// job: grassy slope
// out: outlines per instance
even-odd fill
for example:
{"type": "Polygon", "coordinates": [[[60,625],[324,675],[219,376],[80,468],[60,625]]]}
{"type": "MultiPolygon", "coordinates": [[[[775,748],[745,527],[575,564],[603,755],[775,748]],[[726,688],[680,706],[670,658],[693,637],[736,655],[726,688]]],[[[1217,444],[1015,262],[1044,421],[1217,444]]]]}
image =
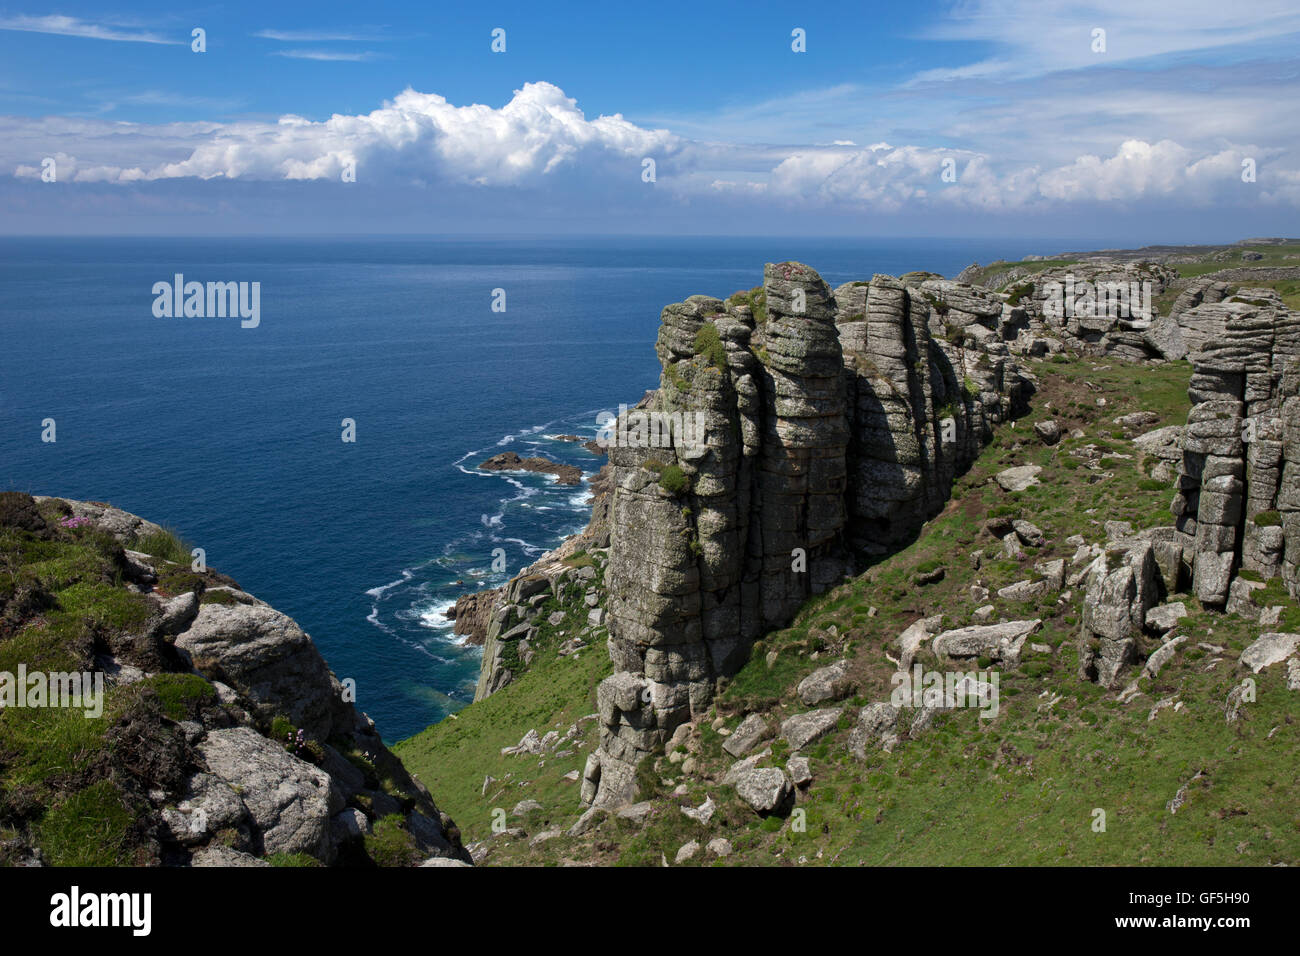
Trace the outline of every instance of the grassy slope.
{"type": "MultiPolygon", "coordinates": [[[[1214,259],[1215,255],[1223,251],[1222,247],[1209,247],[1199,261],[1173,264],[1174,268],[1182,278],[1193,278],[1226,269],[1246,267],[1300,267],[1300,260],[1293,258],[1300,253],[1300,245],[1230,247],[1227,251],[1231,254],[1229,259],[1214,259]],[[1242,250],[1257,252],[1263,256],[1261,260],[1249,261],[1239,258],[1242,250]]],[[[1074,259],[1055,259],[1015,262],[1000,262],[984,267],[976,280],[980,281],[1009,272],[1014,269],[1029,273],[1035,273],[1072,264],[1080,260],[1074,259]]],[[[1248,283],[1244,285],[1278,288],[1286,296],[1292,296],[1286,304],[1295,309],[1294,298],[1300,289],[1300,284],[1286,281],[1279,283],[1272,282],[1248,283]]],[[[1165,314],[1179,290],[1173,290],[1166,301],[1157,302],[1165,314]]],[[[1185,255],[1197,255],[1192,248],[1185,255]]]]}
{"type": "MultiPolygon", "coordinates": [[[[1241,618],[1204,612],[1190,596],[1178,596],[1193,612],[1180,628],[1191,640],[1141,696],[1127,706],[1075,677],[1081,588],[1068,601],[998,607],[999,618],[1043,617],[1045,627],[1030,640],[1053,647],[1049,655],[1027,651],[1019,670],[1002,672],[1002,715],[988,722],[965,710],[939,719],[927,735],[860,763],[847,753],[848,717],[838,731],[807,748],[816,780],[799,801],[805,820],[756,817],[719,779],[730,763],[709,723],[719,713],[733,729],[747,709],[769,711],[774,719],[802,709],[791,692],[800,677],[828,660],[829,624],[846,636],[862,692],[854,705],[887,698],[897,633],[919,616],[943,613],[945,628],[966,625],[975,606],[968,589],[977,579],[991,589],[1032,576],[1034,562],[1073,554],[1063,540],[1074,533],[1099,542],[1105,520],[1131,520],[1136,528],[1169,524],[1170,489],[1150,479],[1115,417],[1136,410],[1153,411],[1162,420],[1138,431],[1186,421],[1188,364],[1147,367],[1082,361],[1035,363],[1042,385],[1030,418],[1003,429],[914,544],[806,607],[792,627],[768,636],[721,695],[701,734],[690,774],[666,759],[640,775],[655,808],[644,828],[613,818],[583,837],[562,836],[536,845],[504,836],[493,839],[489,864],[584,862],[658,865],[689,839],[728,838],[736,852],[722,861],[701,853],[691,862],[720,864],[1263,864],[1300,861],[1300,825],[1294,768],[1300,753],[1296,721],[1300,695],[1285,688],[1283,667],[1271,667],[1258,677],[1258,698],[1235,724],[1226,723],[1221,704],[1244,675],[1235,658],[1260,629],[1241,618]],[[1047,542],[1018,562],[1002,558],[982,524],[992,512],[1028,517],[1045,531],[1047,542]],[[1026,462],[1043,465],[1042,484],[1014,496],[989,483],[1001,469],[1026,462]],[[1050,417],[1087,435],[1048,449],[1033,438],[1031,422],[1050,417]],[[676,807],[701,804],[708,795],[719,807],[708,826],[686,819],[676,807]],[[1091,443],[1104,454],[1100,471],[1079,465],[1070,452],[1091,443]],[[940,563],[948,573],[937,585],[916,586],[916,570],[940,563]],[[1147,718],[1155,701],[1176,695],[1185,706],[1147,718]],[[1195,646],[1202,641],[1226,647],[1222,662],[1195,646]],[[1186,784],[1186,805],[1171,815],[1167,803],[1186,784]],[[1094,809],[1107,811],[1106,832],[1092,831],[1094,809]],[[978,572],[968,555],[979,548],[988,555],[978,572]]],[[[498,755],[529,729],[560,726],[591,705],[591,688],[608,667],[557,660],[541,665],[520,682],[403,745],[398,751],[475,840],[489,833],[491,806],[509,808],[526,794],[545,806],[523,822],[529,834],[570,823],[579,814],[575,785],[561,779],[595,743],[589,728],[586,747],[568,762],[498,755]],[[513,771],[506,795],[477,795],[484,772],[500,778],[513,771]],[[558,693],[560,680],[570,680],[573,694],[558,693]]],[[[1300,609],[1288,601],[1287,626],[1300,627],[1300,609]]]]}
{"type": "Polygon", "coordinates": [[[1179,264],[1175,266],[1180,275],[1186,278],[1196,277],[1224,269],[1242,267],[1300,267],[1300,260],[1289,258],[1300,254],[1300,245],[1261,246],[1241,247],[1260,254],[1264,257],[1260,260],[1248,261],[1242,260],[1238,254],[1227,261],[1216,260],[1208,256],[1204,262],[1179,264]]]}
{"type": "MultiPolygon", "coordinates": [[[[144,809],[127,768],[133,763],[131,740],[114,735],[117,727],[134,721],[179,720],[212,692],[203,679],[180,674],[160,674],[128,686],[106,688],[103,717],[88,720],[80,708],[0,709],[0,862],[7,859],[6,845],[23,831],[44,851],[46,861],[55,865],[124,865],[141,862],[144,837],[136,824],[144,809]]],[[[0,528],[0,587],[6,596],[35,592],[29,621],[9,620],[0,629],[0,672],[16,673],[21,664],[31,671],[83,671],[93,668],[92,651],[96,638],[137,631],[152,613],[146,599],[123,588],[120,567],[113,561],[117,546],[107,535],[85,528],[57,528],[62,515],[51,502],[40,509],[55,532],[47,541],[9,527],[0,528]]],[[[135,544],[161,553],[189,551],[169,534],[135,544]]],[[[164,575],[159,587],[188,576],[188,572],[164,575]]]]}
{"type": "MultiPolygon", "coordinates": [[[[532,667],[511,685],[392,748],[406,766],[436,797],[440,808],[458,822],[465,844],[491,836],[495,809],[510,812],[517,803],[528,798],[562,810],[556,818],[567,817],[566,827],[577,814],[579,783],[563,779],[566,772],[581,771],[587,755],[595,748],[598,730],[595,720],[585,723],[582,736],[558,750],[573,749],[571,757],[501,755],[500,749],[518,744],[528,730],[565,732],[577,719],[596,712],[595,686],[612,671],[603,640],[564,658],[555,651],[564,638],[578,633],[587,610],[581,601],[581,588],[575,586],[565,605],[567,620],[559,624],[542,626],[532,667]],[[484,777],[490,775],[498,781],[483,792],[484,777]]],[[[531,833],[544,828],[553,814],[538,811],[526,821],[531,833]]],[[[553,598],[542,608],[537,620],[543,621],[562,605],[553,598]]],[[[511,828],[520,821],[509,819],[511,828]]]]}

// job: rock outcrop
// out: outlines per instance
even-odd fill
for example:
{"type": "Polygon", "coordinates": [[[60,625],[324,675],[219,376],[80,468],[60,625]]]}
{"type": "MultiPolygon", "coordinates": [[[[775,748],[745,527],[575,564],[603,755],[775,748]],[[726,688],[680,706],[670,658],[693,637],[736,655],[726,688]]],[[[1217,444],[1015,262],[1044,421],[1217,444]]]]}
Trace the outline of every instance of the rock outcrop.
{"type": "Polygon", "coordinates": [[[120,571],[112,600],[139,609],[145,623],[100,627],[93,664],[105,677],[110,701],[140,699],[124,738],[130,745],[109,780],[135,796],[140,850],[164,865],[254,865],[271,854],[307,855],[323,863],[416,862],[436,856],[468,860],[455,827],[385,745],[371,720],[353,705],[353,690],[332,673],[310,637],[290,618],[238,588],[230,579],[135,550],[154,536],[170,537],[158,526],[108,505],[5,493],[4,497],[62,516],[61,529],[25,529],[79,555],[88,568],[94,555],[106,555],[120,571]],[[394,832],[391,846],[402,847],[403,860],[369,858],[366,837],[381,821],[394,832]]]}
{"type": "Polygon", "coordinates": [[[479,609],[487,607],[489,615],[483,642],[483,655],[474,701],[482,700],[509,684],[529,666],[536,650],[539,635],[548,620],[541,607],[551,598],[584,597],[585,622],[579,634],[568,633],[570,650],[605,637],[602,579],[606,557],[601,551],[586,552],[585,548],[593,543],[591,536],[585,533],[568,538],[560,547],[548,553],[502,587],[480,595],[479,609]],[[587,559],[575,567],[571,559],[582,551],[587,559]]]}
{"type": "Polygon", "coordinates": [[[447,613],[447,617],[454,621],[453,634],[465,637],[466,644],[481,645],[485,642],[493,614],[499,605],[501,598],[501,589],[490,589],[463,595],[458,598],[454,606],[447,613]]]}
{"type": "Polygon", "coordinates": [[[1252,290],[1250,301],[1236,296],[1217,304],[1198,305],[1188,314],[1212,330],[1192,358],[1194,371],[1188,392],[1193,403],[1183,440],[1178,492],[1171,505],[1178,531],[1191,540],[1194,553],[1193,580],[1195,595],[1211,606],[1226,606],[1235,580],[1243,569],[1259,581],[1281,576],[1292,596],[1300,594],[1296,568],[1300,563],[1300,314],[1288,310],[1270,290],[1252,290]]]}
{"type": "Polygon", "coordinates": [[[1054,267],[1027,277],[1010,288],[1011,297],[1024,312],[1025,339],[1042,341],[1034,350],[1058,351],[1061,346],[1131,361],[1179,359],[1188,354],[1177,321],[1159,314],[1152,302],[1178,277],[1175,271],[1165,266],[1146,262],[1096,262],[1054,267]]]}
{"type": "Polygon", "coordinates": [[[490,471],[514,471],[555,475],[557,483],[563,485],[579,485],[582,480],[582,470],[576,466],[554,462],[538,456],[523,458],[513,452],[504,452],[487,459],[478,465],[478,469],[490,471]]]}
{"type": "Polygon", "coordinates": [[[852,574],[860,556],[884,553],[905,541],[943,506],[954,478],[972,462],[993,428],[1022,409],[1033,384],[1010,355],[1005,297],[920,273],[900,280],[884,275],[831,290],[815,271],[796,262],[766,265],[763,287],[724,301],[700,295],[664,308],[656,350],[663,367],[660,389],[649,403],[620,417],[610,451],[608,603],[609,648],[616,672],[599,686],[601,746],[588,762],[584,790],[598,806],[630,800],[638,762],[711,702],[714,681],[743,664],[756,637],[788,623],[803,602],[852,574]]]}

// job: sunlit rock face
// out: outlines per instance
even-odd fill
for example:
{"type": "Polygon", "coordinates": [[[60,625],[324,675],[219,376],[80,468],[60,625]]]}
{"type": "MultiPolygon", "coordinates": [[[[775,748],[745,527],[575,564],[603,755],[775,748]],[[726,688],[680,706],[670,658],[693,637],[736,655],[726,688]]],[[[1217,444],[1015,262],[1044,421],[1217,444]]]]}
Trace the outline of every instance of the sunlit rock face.
{"type": "Polygon", "coordinates": [[[608,592],[609,648],[616,672],[598,687],[602,742],[586,768],[584,795],[598,806],[627,802],[635,793],[635,766],[685,722],[709,707],[715,680],[740,668],[758,636],[788,624],[804,601],[843,580],[860,556],[881,552],[904,540],[943,506],[955,476],[971,463],[995,423],[1013,414],[1030,389],[1006,346],[1004,296],[940,279],[905,283],[888,275],[831,290],[815,271],[797,262],[766,265],[762,289],[724,301],[699,295],[664,308],[656,349],[663,368],[659,390],[645,407],[627,411],[611,430],[608,592]]]}

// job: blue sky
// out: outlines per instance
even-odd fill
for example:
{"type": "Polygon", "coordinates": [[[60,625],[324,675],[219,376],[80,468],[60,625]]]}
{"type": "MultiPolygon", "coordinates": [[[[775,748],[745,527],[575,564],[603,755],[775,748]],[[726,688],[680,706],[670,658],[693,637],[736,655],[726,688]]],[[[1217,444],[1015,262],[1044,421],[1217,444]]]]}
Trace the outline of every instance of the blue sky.
{"type": "Polygon", "coordinates": [[[1204,241],[1300,232],[1300,8],[1281,0],[1248,4],[967,0],[961,3],[475,4],[298,4],[0,6],[0,233],[602,233],[1078,236],[1081,240],[1204,241]],[[191,50],[193,28],[206,32],[206,52],[191,50]],[[490,49],[495,28],[505,29],[505,53],[490,49]],[[795,28],[806,34],[806,52],[791,50],[795,28]]]}

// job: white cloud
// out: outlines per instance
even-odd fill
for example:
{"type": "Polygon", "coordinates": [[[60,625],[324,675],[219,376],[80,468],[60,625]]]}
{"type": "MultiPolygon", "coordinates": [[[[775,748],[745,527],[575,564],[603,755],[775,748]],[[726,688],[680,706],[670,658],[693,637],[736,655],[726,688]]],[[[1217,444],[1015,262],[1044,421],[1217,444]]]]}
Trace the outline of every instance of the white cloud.
{"type": "Polygon", "coordinates": [[[59,15],[34,16],[21,15],[0,18],[0,30],[51,34],[112,41],[172,45],[188,42],[177,39],[170,39],[155,33],[122,27],[115,24],[104,25],[91,23],[77,18],[59,15]]]}
{"type": "Polygon", "coordinates": [[[946,16],[936,19],[923,35],[928,39],[988,43],[998,49],[998,55],[966,66],[926,71],[913,79],[928,81],[960,80],[997,74],[1029,76],[1085,67],[1106,66],[1155,57],[1275,41],[1300,32],[1300,8],[1291,0],[1253,0],[1245,7],[1215,0],[1092,0],[1084,5],[1076,0],[966,0],[953,4],[946,16]],[[1093,51],[1093,30],[1105,30],[1105,52],[1093,51]]]}
{"type": "MultiPolygon", "coordinates": [[[[321,123],[290,115],[274,123],[244,122],[210,126],[184,158],[150,164],[147,159],[121,168],[123,180],[176,178],[339,179],[345,164],[356,163],[366,176],[494,186],[534,185],[558,169],[583,164],[598,166],[618,162],[639,179],[641,157],[654,154],[663,159],[681,147],[678,138],[664,130],[645,130],[616,115],[587,119],[572,100],[550,83],[529,83],[499,110],[484,105],[454,106],[441,96],[408,89],[384,106],[366,115],[335,115],[321,123]]],[[[83,124],[96,140],[111,138],[111,130],[149,135],[151,128],[129,124],[83,124]]]]}
{"type": "Polygon", "coordinates": [[[307,42],[311,43],[332,42],[371,42],[384,39],[376,34],[321,30],[286,30],[264,29],[251,34],[255,37],[285,42],[307,42]]]}
{"type": "Polygon", "coordinates": [[[275,51],[274,55],[291,58],[303,59],[332,62],[366,62],[377,58],[378,54],[371,51],[347,52],[342,51],[293,49],[289,50],[275,51]]]}
{"type": "Polygon", "coordinates": [[[145,125],[65,118],[0,118],[0,161],[20,179],[39,179],[42,156],[57,156],[60,182],[129,183],[183,178],[282,181],[339,180],[346,166],[355,163],[359,180],[403,186],[419,184],[436,189],[562,189],[580,202],[602,189],[609,195],[641,188],[641,159],[652,156],[658,165],[656,189],[675,199],[749,197],[785,207],[891,211],[962,209],[980,211],[1039,210],[1091,203],[1173,202],[1181,206],[1258,202],[1300,206],[1300,172],[1287,167],[1286,151],[1231,140],[1206,149],[1167,138],[1111,137],[1105,148],[1055,161],[1015,148],[1001,152],[879,142],[861,148],[850,142],[789,147],[705,142],[634,124],[619,114],[589,119],[559,87],[539,81],[527,84],[499,109],[481,104],[454,106],[441,96],[408,89],[370,114],[336,115],[320,122],[289,114],[274,122],[145,125]],[[1259,184],[1241,183],[1241,161],[1250,156],[1259,164],[1259,184]],[[948,159],[957,181],[942,178],[948,159]]]}

